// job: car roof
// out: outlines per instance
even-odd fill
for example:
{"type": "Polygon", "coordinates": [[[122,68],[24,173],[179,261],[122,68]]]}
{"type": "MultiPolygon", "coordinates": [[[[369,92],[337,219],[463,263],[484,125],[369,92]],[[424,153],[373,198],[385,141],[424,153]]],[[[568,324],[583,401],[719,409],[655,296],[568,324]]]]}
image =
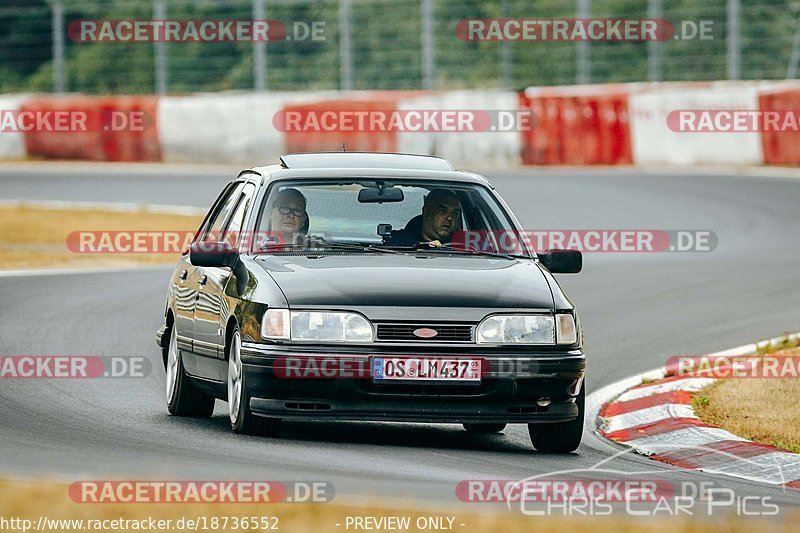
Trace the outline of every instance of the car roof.
{"type": "Polygon", "coordinates": [[[451,171],[455,170],[452,164],[446,159],[434,156],[396,153],[358,152],[316,152],[311,153],[286,154],[281,157],[281,162],[284,168],[293,169],[324,168],[383,168],[421,170],[430,170],[451,171]]]}
{"type": "Polygon", "coordinates": [[[413,178],[478,183],[494,188],[485,177],[473,173],[456,170],[448,160],[434,156],[410,154],[363,152],[318,152],[314,153],[289,154],[281,156],[281,165],[270,165],[254,167],[242,172],[256,172],[268,180],[291,178],[313,178],[328,177],[332,178],[353,177],[365,178],[378,177],[413,178]]]}

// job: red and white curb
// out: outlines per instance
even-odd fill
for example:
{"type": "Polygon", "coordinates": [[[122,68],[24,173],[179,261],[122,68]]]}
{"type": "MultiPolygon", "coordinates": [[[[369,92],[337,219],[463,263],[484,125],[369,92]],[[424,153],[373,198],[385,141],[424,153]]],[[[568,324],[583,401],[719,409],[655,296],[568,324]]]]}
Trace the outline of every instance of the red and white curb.
{"type": "MultiPolygon", "coordinates": [[[[615,442],[631,448],[636,452],[662,462],[681,467],[771,484],[800,488],[800,454],[792,453],[767,445],[752,442],[701,421],[692,408],[692,397],[698,391],[717,379],[708,377],[668,375],[666,368],[660,368],[606,387],[594,395],[595,402],[605,392],[606,401],[597,410],[597,424],[599,434],[615,442]]],[[[779,346],[788,340],[800,340],[800,334],[794,334],[707,355],[707,357],[736,357],[754,354],[766,347],[779,346]]]]}

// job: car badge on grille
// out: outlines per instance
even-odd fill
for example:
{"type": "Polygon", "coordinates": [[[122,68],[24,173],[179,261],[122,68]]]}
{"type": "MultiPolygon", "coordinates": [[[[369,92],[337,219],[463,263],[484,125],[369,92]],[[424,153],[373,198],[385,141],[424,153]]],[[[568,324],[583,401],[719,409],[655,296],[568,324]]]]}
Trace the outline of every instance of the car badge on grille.
{"type": "Polygon", "coordinates": [[[438,331],[430,328],[420,328],[413,331],[414,335],[421,338],[430,338],[434,337],[438,335],[438,331]]]}

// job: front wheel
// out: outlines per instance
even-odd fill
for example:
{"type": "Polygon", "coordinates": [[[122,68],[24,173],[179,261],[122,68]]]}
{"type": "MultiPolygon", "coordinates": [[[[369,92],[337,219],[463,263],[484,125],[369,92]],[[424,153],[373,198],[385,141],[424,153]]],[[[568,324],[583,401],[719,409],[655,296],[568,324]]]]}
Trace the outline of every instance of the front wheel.
{"type": "Polygon", "coordinates": [[[269,419],[256,416],[250,409],[250,396],[246,383],[246,379],[241,358],[241,335],[238,326],[232,334],[227,348],[228,354],[227,394],[231,427],[234,433],[251,435],[273,433],[280,421],[276,419],[269,419]]]}
{"type": "Polygon", "coordinates": [[[576,419],[566,422],[535,424],[527,424],[531,441],[536,450],[547,453],[569,453],[574,451],[579,447],[582,436],[584,421],[585,391],[583,387],[576,400],[580,414],[576,419]]]}
{"type": "Polygon", "coordinates": [[[181,355],[178,349],[176,328],[174,323],[170,329],[169,343],[167,347],[166,376],[166,393],[168,412],[173,415],[200,418],[208,418],[212,416],[215,403],[215,398],[206,394],[195,386],[185,373],[181,355]]]}
{"type": "Polygon", "coordinates": [[[497,433],[502,432],[505,428],[507,424],[501,423],[464,423],[463,426],[466,431],[476,433],[497,433]]]}

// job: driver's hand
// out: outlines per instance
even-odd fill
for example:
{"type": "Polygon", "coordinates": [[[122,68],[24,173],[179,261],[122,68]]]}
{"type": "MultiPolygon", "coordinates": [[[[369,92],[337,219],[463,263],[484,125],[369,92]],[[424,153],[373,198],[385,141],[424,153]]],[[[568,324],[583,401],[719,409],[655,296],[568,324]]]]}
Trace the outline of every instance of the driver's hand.
{"type": "Polygon", "coordinates": [[[438,240],[432,240],[434,241],[429,241],[427,244],[431,247],[442,247],[442,243],[438,240]]]}

